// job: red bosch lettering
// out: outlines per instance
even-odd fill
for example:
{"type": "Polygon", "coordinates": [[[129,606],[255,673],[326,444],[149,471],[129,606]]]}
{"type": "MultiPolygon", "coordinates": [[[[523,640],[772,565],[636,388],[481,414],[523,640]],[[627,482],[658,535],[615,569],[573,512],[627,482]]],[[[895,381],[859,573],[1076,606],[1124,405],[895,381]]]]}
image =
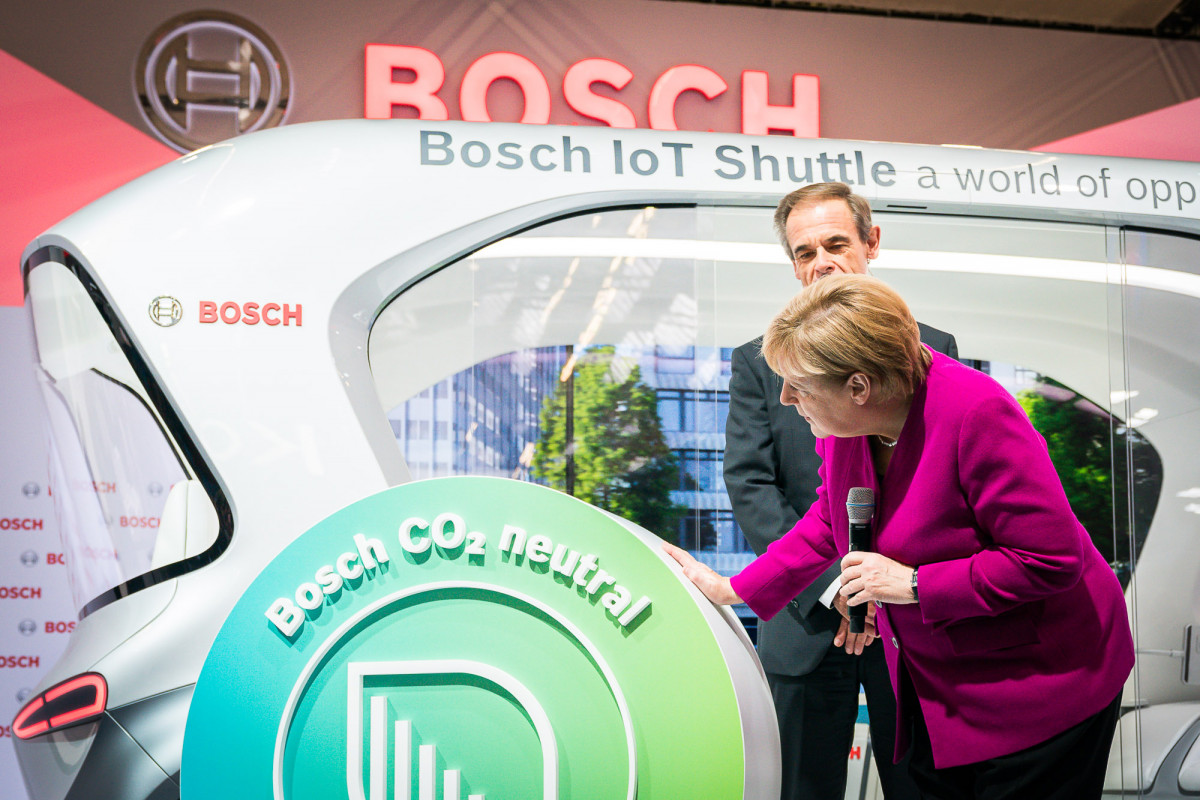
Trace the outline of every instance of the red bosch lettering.
{"type": "Polygon", "coordinates": [[[49,565],[65,565],[67,562],[65,553],[46,553],[46,563],[49,565]]]}
{"type": "Polygon", "coordinates": [[[42,519],[30,518],[0,518],[0,530],[16,530],[39,531],[44,529],[44,522],[42,519]]]}
{"type": "Polygon", "coordinates": [[[45,626],[45,633],[70,633],[75,629],[76,621],[46,621],[45,626]]]}
{"type": "Polygon", "coordinates": [[[858,760],[862,758],[861,748],[858,746],[853,746],[850,751],[849,758],[851,760],[858,760]]]}
{"type": "Polygon", "coordinates": [[[819,137],[819,115],[818,110],[819,80],[815,75],[794,74],[792,90],[793,106],[776,106],[768,103],[768,73],[748,70],[742,73],[742,133],[767,135],[771,131],[791,132],[796,136],[814,138],[819,137]]]}
{"type": "Polygon", "coordinates": [[[42,596],[42,588],[30,586],[0,586],[0,599],[40,599],[42,596]]]}
{"type": "Polygon", "coordinates": [[[563,81],[563,93],[568,105],[582,115],[595,119],[615,128],[636,128],[636,122],[633,112],[621,102],[593,92],[591,86],[599,82],[618,91],[624,88],[634,77],[629,69],[617,62],[600,58],[590,58],[576,63],[566,71],[563,81]]]}
{"type": "Polygon", "coordinates": [[[97,493],[103,493],[107,494],[116,492],[116,486],[114,482],[98,481],[73,481],[70,488],[81,491],[91,491],[97,493]]]}
{"type": "Polygon", "coordinates": [[[134,516],[128,516],[122,515],[119,519],[120,527],[131,528],[144,528],[155,529],[159,527],[160,517],[134,516]]]}
{"type": "MultiPolygon", "coordinates": [[[[588,58],[568,66],[561,76],[562,97],[573,112],[617,128],[634,128],[637,124],[633,108],[644,103],[649,129],[677,130],[676,105],[684,93],[696,93],[711,102],[731,91],[729,82],[711,68],[690,63],[668,67],[655,80],[642,83],[650,86],[649,96],[631,104],[592,90],[597,83],[606,86],[608,92],[620,94],[633,81],[633,72],[618,62],[603,58],[588,58]]],[[[365,118],[374,119],[391,118],[395,109],[405,109],[399,114],[424,120],[450,120],[448,105],[437,95],[444,87],[446,71],[438,55],[420,47],[369,43],[365,50],[365,118]]],[[[477,58],[464,73],[458,90],[459,112],[464,121],[492,121],[487,102],[489,88],[497,81],[506,80],[516,85],[525,104],[519,122],[543,124],[550,121],[555,96],[545,73],[530,58],[511,52],[493,52],[477,58]]],[[[744,70],[740,82],[741,133],[766,134],[773,131],[807,137],[819,136],[819,78],[813,75],[792,74],[790,103],[775,105],[768,101],[769,74],[764,71],[744,70]]]]}
{"type": "Polygon", "coordinates": [[[214,301],[200,301],[199,321],[205,323],[214,323],[221,322],[228,325],[240,323],[247,325],[256,325],[262,322],[269,326],[302,326],[302,304],[282,304],[274,302],[261,303],[255,302],[240,303],[233,301],[218,302],[214,301]]]}
{"type": "Polygon", "coordinates": [[[82,547],[81,555],[85,558],[96,560],[116,560],[116,555],[114,551],[110,549],[96,549],[89,546],[82,547]]]}
{"type": "Polygon", "coordinates": [[[40,667],[40,656],[18,656],[8,655],[6,656],[0,656],[0,668],[15,669],[28,669],[40,667]]]}

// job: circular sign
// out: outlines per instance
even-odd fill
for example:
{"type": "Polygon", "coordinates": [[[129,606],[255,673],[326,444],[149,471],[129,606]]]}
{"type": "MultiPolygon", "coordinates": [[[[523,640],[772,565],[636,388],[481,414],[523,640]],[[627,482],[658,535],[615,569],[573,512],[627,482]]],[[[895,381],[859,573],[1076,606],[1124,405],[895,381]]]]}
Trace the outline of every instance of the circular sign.
{"type": "Polygon", "coordinates": [[[190,12],[167,21],[150,35],[138,57],[134,79],[140,109],[153,132],[178,151],[186,152],[245,133],[281,124],[287,111],[291,89],[288,69],[280,49],[260,28],[245,19],[222,11],[190,12]]]}
{"type": "Polygon", "coordinates": [[[170,296],[158,296],[152,300],[148,308],[148,312],[152,320],[161,327],[171,327],[181,321],[183,312],[181,303],[175,298],[170,296]]]}
{"type": "Polygon", "coordinates": [[[230,796],[274,797],[278,800],[432,798],[768,798],[778,794],[779,750],[770,695],[750,644],[733,614],[710,605],[662,554],[658,537],[591,506],[545,487],[503,479],[462,477],[411,483],[368,497],[331,516],[300,536],[257,577],[231,611],[203,666],[188,715],[181,772],[183,800],[230,796]]]}

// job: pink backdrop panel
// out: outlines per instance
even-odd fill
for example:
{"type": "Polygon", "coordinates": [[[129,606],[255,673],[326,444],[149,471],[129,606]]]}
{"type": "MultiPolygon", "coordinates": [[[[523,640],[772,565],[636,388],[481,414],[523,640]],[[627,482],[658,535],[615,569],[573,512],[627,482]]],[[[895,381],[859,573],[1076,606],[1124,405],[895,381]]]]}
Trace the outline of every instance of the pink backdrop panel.
{"type": "Polygon", "coordinates": [[[99,197],[134,178],[177,157],[177,153],[5,52],[0,50],[0,139],[5,153],[0,162],[0,306],[20,305],[24,301],[20,277],[20,256],[25,246],[48,227],[99,197]]]}

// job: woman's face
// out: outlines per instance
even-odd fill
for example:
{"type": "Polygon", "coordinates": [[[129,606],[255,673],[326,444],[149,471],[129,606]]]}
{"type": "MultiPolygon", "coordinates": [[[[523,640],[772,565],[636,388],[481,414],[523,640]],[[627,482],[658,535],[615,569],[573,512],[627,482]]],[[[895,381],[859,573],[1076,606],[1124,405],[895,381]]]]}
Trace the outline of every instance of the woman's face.
{"type": "Polygon", "coordinates": [[[865,376],[860,373],[856,373],[848,378],[841,380],[815,376],[789,376],[784,379],[780,400],[783,405],[794,405],[801,416],[808,422],[815,437],[824,438],[828,436],[847,437],[862,435],[866,432],[862,403],[857,400],[865,376]]]}

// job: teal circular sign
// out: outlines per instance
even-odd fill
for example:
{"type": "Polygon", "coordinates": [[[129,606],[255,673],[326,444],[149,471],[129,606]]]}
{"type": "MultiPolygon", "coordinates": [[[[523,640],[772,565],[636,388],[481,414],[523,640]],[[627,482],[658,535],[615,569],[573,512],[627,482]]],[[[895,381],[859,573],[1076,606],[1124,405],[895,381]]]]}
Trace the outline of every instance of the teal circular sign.
{"type": "Polygon", "coordinates": [[[410,483],[370,496],[332,515],[301,535],[263,570],[238,601],[212,646],[195,689],[185,733],[181,779],[182,800],[237,796],[300,800],[424,800],[636,798],[752,798],[777,796],[779,755],[772,703],[752,648],[731,612],[709,605],[661,552],[658,537],[580,501],[544,487],[503,479],[460,477],[410,483]]]}

